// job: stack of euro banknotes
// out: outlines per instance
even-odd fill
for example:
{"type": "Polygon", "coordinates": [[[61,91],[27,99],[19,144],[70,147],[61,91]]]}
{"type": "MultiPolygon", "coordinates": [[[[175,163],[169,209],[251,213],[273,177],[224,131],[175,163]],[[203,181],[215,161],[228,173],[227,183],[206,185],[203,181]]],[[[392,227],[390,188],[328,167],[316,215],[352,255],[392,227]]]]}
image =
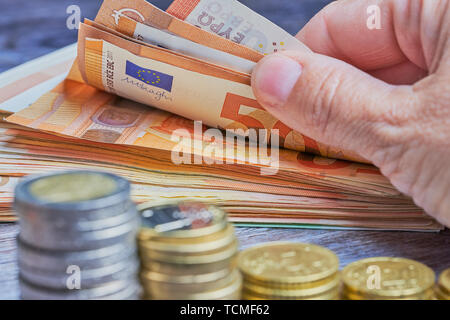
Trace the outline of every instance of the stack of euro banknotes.
{"type": "Polygon", "coordinates": [[[266,55],[283,50],[310,50],[294,37],[236,0],[175,0],[165,12],[144,0],[104,0],[95,21],[87,20],[80,24],[78,43],[8,71],[0,76],[0,108],[4,114],[0,130],[0,221],[15,221],[12,204],[14,186],[22,176],[65,169],[90,169],[110,171],[130,180],[133,185],[132,196],[137,203],[151,201],[156,204],[179,200],[195,200],[219,205],[228,212],[231,220],[239,225],[429,231],[438,231],[443,228],[414,204],[412,200],[396,190],[378,169],[354,153],[324,145],[289,128],[266,112],[256,101],[250,85],[251,72],[256,63],[266,55]],[[243,147],[225,138],[221,140],[217,131],[225,137],[230,130],[246,135],[251,129],[273,133],[260,138],[266,143],[277,141],[281,149],[269,147],[262,153],[261,143],[255,144],[248,136],[243,147]]]}

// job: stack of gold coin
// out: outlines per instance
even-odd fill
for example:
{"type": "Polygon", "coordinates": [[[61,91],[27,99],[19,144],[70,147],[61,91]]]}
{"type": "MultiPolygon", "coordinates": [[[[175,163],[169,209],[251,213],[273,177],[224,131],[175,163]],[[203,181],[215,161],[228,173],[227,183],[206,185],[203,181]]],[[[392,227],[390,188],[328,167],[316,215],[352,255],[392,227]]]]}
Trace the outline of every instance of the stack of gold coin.
{"type": "Polygon", "coordinates": [[[441,273],[439,277],[438,282],[435,288],[436,298],[440,300],[450,300],[450,268],[448,268],[441,273]]]}
{"type": "Polygon", "coordinates": [[[435,274],[430,268],[423,264],[413,260],[402,258],[380,257],[375,257],[354,262],[346,266],[342,271],[342,298],[350,300],[428,300],[434,298],[433,286],[435,279],[435,274]]]}
{"type": "Polygon", "coordinates": [[[228,223],[226,214],[216,207],[200,203],[187,202],[154,207],[149,204],[142,205],[137,209],[141,212],[142,224],[138,237],[138,243],[141,261],[141,271],[140,275],[145,299],[184,300],[227,299],[231,300],[240,299],[242,282],[241,276],[235,265],[235,260],[238,249],[238,245],[233,226],[228,223]]]}
{"type": "Polygon", "coordinates": [[[278,242],[273,242],[249,248],[239,254],[238,265],[244,277],[243,292],[243,298],[249,300],[285,300],[289,299],[304,300],[330,300],[338,299],[340,278],[338,270],[339,266],[339,260],[333,252],[323,247],[310,244],[278,242]]]}

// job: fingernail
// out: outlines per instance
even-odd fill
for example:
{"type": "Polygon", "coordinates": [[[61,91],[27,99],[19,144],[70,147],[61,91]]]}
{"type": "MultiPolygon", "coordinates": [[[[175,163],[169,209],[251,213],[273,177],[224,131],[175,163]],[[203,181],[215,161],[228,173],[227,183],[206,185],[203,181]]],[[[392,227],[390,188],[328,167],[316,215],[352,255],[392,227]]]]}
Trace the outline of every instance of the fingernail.
{"type": "Polygon", "coordinates": [[[274,108],[283,106],[287,101],[292,91],[302,72],[302,66],[296,61],[286,56],[280,55],[274,55],[264,58],[258,65],[253,74],[253,87],[258,100],[266,106],[274,108]]]}

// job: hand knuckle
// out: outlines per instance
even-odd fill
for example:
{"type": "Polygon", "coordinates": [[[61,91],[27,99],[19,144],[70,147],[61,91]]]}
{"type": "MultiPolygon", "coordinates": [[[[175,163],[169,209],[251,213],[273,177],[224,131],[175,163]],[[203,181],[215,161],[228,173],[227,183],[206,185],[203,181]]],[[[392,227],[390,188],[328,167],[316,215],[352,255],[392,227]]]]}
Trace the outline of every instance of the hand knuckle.
{"type": "Polygon", "coordinates": [[[342,82],[338,73],[334,71],[330,71],[326,74],[321,76],[320,82],[315,91],[313,90],[310,94],[312,95],[311,99],[311,103],[308,109],[309,111],[307,117],[309,125],[322,132],[322,133],[326,131],[331,120],[333,111],[337,103],[339,103],[338,94],[342,82]]]}

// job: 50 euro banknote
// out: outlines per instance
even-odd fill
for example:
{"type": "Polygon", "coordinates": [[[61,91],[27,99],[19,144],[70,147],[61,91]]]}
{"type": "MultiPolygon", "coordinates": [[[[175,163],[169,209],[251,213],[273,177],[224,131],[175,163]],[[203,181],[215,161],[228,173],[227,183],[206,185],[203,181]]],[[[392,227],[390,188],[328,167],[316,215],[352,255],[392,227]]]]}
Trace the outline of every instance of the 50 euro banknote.
{"type": "Polygon", "coordinates": [[[201,120],[206,125],[213,127],[246,131],[250,128],[266,129],[277,134],[282,146],[289,149],[313,153],[327,157],[364,161],[355,154],[323,145],[304,135],[291,129],[264,110],[255,99],[250,83],[250,75],[180,53],[132,39],[123,33],[119,36],[120,29],[115,30],[88,21],[81,25],[79,33],[78,56],[79,70],[85,82],[102,90],[194,120],[201,120]]]}
{"type": "MultiPolygon", "coordinates": [[[[326,157],[360,161],[365,161],[354,153],[324,145],[288,127],[265,111],[255,98],[250,83],[251,66],[265,55],[261,52],[244,45],[232,37],[204,30],[157,8],[144,0],[105,0],[94,22],[87,21],[80,26],[79,34],[77,63],[72,70],[68,78],[88,83],[99,89],[194,120],[201,120],[206,125],[227,130],[240,130],[245,133],[250,128],[265,129],[277,137],[280,145],[288,149],[316,154],[326,157]],[[210,48],[209,57],[199,56],[198,52],[206,52],[203,48],[210,48]],[[182,39],[185,44],[177,44],[182,39]]],[[[299,41],[267,20],[245,7],[239,10],[269,39],[279,38],[289,47],[293,48],[303,46],[299,41]]]]}

